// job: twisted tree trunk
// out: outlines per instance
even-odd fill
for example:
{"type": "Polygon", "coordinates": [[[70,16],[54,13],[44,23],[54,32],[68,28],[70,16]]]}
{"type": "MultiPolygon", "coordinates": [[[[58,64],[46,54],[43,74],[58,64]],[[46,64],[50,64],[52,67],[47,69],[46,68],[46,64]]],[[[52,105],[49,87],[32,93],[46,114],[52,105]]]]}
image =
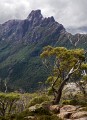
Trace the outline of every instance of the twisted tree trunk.
{"type": "Polygon", "coordinates": [[[72,68],[69,72],[68,74],[63,81],[59,87],[58,92],[57,90],[57,94],[54,100],[54,104],[59,104],[62,94],[62,91],[66,83],[67,82],[68,82],[72,74],[78,70],[79,69],[79,65],[77,68],[77,69],[72,68]]]}

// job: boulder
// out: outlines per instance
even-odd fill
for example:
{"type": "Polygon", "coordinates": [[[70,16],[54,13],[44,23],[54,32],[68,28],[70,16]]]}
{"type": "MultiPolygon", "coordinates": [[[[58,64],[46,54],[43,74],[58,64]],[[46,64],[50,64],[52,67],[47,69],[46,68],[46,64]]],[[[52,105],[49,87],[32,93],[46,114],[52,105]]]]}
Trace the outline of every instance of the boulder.
{"type": "Polygon", "coordinates": [[[84,118],[74,119],[77,120],[87,120],[87,117],[82,117],[84,118]]]}
{"type": "Polygon", "coordinates": [[[86,111],[87,109],[87,107],[80,107],[76,110],[79,111],[86,111]]]}
{"type": "Polygon", "coordinates": [[[49,108],[49,110],[55,113],[59,113],[60,111],[60,106],[56,105],[51,105],[49,108]]]}
{"type": "Polygon", "coordinates": [[[82,117],[84,118],[74,119],[63,119],[66,120],[87,120],[87,117],[82,117]]]}
{"type": "Polygon", "coordinates": [[[72,113],[70,112],[63,112],[57,115],[60,119],[68,118],[66,119],[70,118],[70,117],[72,113]]]}
{"type": "Polygon", "coordinates": [[[23,119],[27,120],[36,120],[36,117],[32,116],[28,116],[23,119]]]}
{"type": "Polygon", "coordinates": [[[86,118],[86,120],[87,120],[87,112],[85,111],[77,111],[79,112],[72,113],[71,118],[74,119],[79,119],[82,118],[80,119],[86,118]]]}
{"type": "Polygon", "coordinates": [[[36,110],[37,108],[37,106],[32,106],[30,107],[29,108],[30,113],[31,112],[36,110]]]}
{"type": "Polygon", "coordinates": [[[67,112],[71,112],[76,111],[77,107],[76,107],[72,105],[65,105],[61,108],[60,109],[60,113],[67,112]]]}

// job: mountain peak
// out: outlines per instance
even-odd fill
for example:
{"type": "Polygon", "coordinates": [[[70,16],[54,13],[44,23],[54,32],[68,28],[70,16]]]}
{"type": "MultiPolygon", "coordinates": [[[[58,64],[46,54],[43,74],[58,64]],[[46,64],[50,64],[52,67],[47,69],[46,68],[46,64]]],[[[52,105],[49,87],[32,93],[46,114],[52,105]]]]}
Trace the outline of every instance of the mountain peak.
{"type": "Polygon", "coordinates": [[[43,17],[41,13],[41,10],[37,9],[39,10],[32,10],[30,14],[28,15],[27,19],[30,21],[36,19],[40,20],[40,19],[44,18],[43,17]]]}

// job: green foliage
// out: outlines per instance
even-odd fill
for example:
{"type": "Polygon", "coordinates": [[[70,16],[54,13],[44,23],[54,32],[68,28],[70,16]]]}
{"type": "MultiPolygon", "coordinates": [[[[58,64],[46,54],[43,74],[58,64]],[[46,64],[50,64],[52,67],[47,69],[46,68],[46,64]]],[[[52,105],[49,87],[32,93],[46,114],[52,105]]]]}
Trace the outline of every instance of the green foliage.
{"type": "Polygon", "coordinates": [[[11,111],[15,111],[15,105],[16,101],[18,101],[20,97],[19,94],[9,93],[5,94],[7,93],[0,93],[0,114],[1,116],[5,116],[11,113],[11,111]]]}
{"type": "Polygon", "coordinates": [[[0,120],[27,120],[28,119],[28,115],[29,116],[35,117],[35,120],[62,120],[55,115],[50,115],[52,114],[48,115],[44,113],[45,114],[32,114],[27,110],[23,112],[15,115],[15,114],[5,118],[3,116],[0,120]]]}
{"type": "Polygon", "coordinates": [[[29,102],[29,106],[33,106],[34,105],[43,103],[45,101],[49,101],[49,97],[46,95],[41,95],[43,96],[38,96],[30,100],[32,101],[29,102]]]}
{"type": "Polygon", "coordinates": [[[81,67],[82,69],[86,69],[87,71],[87,62],[86,64],[82,64],[81,67]]]}
{"type": "Polygon", "coordinates": [[[49,87],[48,90],[48,95],[53,95],[53,91],[52,87],[49,87]]]}
{"type": "Polygon", "coordinates": [[[83,49],[79,49],[69,50],[63,47],[54,47],[56,48],[50,47],[49,46],[45,48],[41,55],[41,58],[43,58],[44,62],[43,62],[47,67],[52,66],[53,66],[52,68],[53,76],[52,76],[47,80],[51,80],[55,81],[54,80],[53,78],[57,76],[58,76],[59,73],[59,78],[63,79],[62,78],[62,74],[66,74],[65,73],[67,74],[71,68],[75,66],[75,68],[78,61],[84,62],[85,57],[84,55],[84,51],[83,49]],[[54,60],[53,64],[52,64],[51,60],[53,56],[54,60]]]}
{"type": "MultiPolygon", "coordinates": [[[[66,83],[70,80],[75,80],[73,81],[80,79],[81,81],[81,78],[85,75],[82,75],[83,70],[85,71],[87,66],[85,62],[85,50],[81,49],[68,49],[64,47],[54,47],[48,46],[44,48],[43,51],[40,56],[42,58],[43,62],[43,63],[46,67],[49,71],[50,69],[50,75],[47,80],[47,82],[51,87],[49,91],[50,91],[51,94],[52,92],[53,91],[55,99],[58,101],[60,101],[61,95],[62,95],[62,91],[66,83]]],[[[85,78],[86,80],[86,75],[85,78]]]]}
{"type": "Polygon", "coordinates": [[[48,115],[42,115],[44,116],[40,116],[39,115],[38,120],[62,120],[59,118],[55,115],[50,116],[48,115]]]}
{"type": "Polygon", "coordinates": [[[13,101],[14,100],[18,100],[19,98],[19,94],[15,93],[0,93],[0,99],[3,100],[7,99],[13,101]]]}
{"type": "Polygon", "coordinates": [[[32,111],[29,112],[35,115],[51,115],[50,111],[47,109],[43,108],[42,104],[37,104],[35,105],[36,109],[32,111]]]}
{"type": "Polygon", "coordinates": [[[83,96],[85,95],[83,93],[79,93],[75,96],[75,100],[79,101],[78,102],[78,105],[87,106],[87,95],[83,96]]]}
{"type": "Polygon", "coordinates": [[[84,75],[86,76],[82,76],[84,77],[82,78],[84,83],[86,83],[87,85],[87,75],[84,75]]]}
{"type": "MultiPolygon", "coordinates": [[[[2,51],[0,51],[0,76],[3,81],[5,81],[3,80],[7,78],[9,79],[8,82],[8,87],[14,90],[14,89],[16,90],[22,88],[24,90],[29,92],[34,91],[39,88],[38,82],[40,82],[41,80],[41,82],[45,81],[48,75],[47,71],[43,65],[42,64],[41,60],[39,56],[39,53],[43,46],[38,46],[38,44],[31,43],[33,44],[29,45],[31,44],[24,46],[26,45],[21,44],[17,44],[17,45],[13,47],[14,46],[10,45],[2,51]]],[[[9,89],[8,89],[9,91],[11,90],[9,89]]],[[[3,44],[1,47],[2,48],[3,44]]]]}
{"type": "Polygon", "coordinates": [[[70,100],[63,100],[62,103],[64,105],[78,105],[78,100],[72,99],[70,100]]]}
{"type": "Polygon", "coordinates": [[[82,93],[80,92],[82,91],[75,93],[74,95],[70,95],[70,94],[65,97],[67,98],[63,98],[62,103],[62,104],[67,105],[76,105],[85,106],[86,108],[87,104],[87,96],[83,96],[85,95],[82,93]]]}

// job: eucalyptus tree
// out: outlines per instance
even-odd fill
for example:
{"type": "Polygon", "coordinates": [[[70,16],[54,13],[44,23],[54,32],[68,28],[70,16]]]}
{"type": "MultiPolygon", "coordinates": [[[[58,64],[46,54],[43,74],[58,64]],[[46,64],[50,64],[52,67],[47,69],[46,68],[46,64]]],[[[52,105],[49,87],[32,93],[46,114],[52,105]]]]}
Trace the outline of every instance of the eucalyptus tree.
{"type": "Polygon", "coordinates": [[[50,90],[53,92],[54,98],[54,104],[55,104],[59,103],[61,98],[63,89],[67,82],[74,80],[74,81],[78,80],[82,80],[82,77],[83,79],[85,75],[85,79],[87,75],[86,73],[87,67],[87,63],[85,61],[85,53],[86,53],[84,49],[68,49],[64,47],[54,47],[48,46],[44,48],[40,56],[42,59],[43,63],[50,72],[50,76],[48,77],[47,82],[48,82],[50,86],[50,90]],[[81,74],[83,73],[84,70],[85,72],[85,74],[81,74]]]}
{"type": "Polygon", "coordinates": [[[0,116],[5,116],[10,114],[14,111],[15,105],[15,104],[19,99],[20,98],[19,94],[13,93],[0,93],[0,116]]]}

